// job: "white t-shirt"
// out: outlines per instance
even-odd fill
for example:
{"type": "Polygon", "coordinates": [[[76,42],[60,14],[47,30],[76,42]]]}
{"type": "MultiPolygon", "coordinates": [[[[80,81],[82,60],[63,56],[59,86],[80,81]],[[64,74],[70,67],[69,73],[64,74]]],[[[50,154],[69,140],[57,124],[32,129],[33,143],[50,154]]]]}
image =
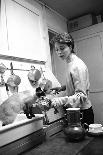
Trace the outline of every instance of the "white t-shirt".
{"type": "MultiPolygon", "coordinates": [[[[81,105],[81,102],[79,106],[81,109],[87,109],[91,107],[91,103],[89,99],[89,86],[90,88],[89,76],[88,69],[84,62],[74,54],[71,54],[71,61],[67,63],[67,67],[66,82],[66,88],[67,96],[71,96],[74,95],[74,97],[78,95],[82,97],[83,97],[83,94],[86,98],[84,103],[83,101],[81,105]]],[[[75,103],[76,102],[72,103],[75,104],[75,103]]]]}

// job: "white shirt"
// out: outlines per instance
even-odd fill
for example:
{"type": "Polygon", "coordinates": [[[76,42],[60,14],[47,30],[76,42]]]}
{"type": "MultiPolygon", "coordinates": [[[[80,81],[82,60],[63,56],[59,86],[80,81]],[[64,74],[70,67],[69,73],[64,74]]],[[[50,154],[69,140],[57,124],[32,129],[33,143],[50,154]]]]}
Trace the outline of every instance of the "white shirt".
{"type": "MultiPolygon", "coordinates": [[[[90,88],[89,76],[88,69],[84,62],[74,54],[71,54],[71,58],[69,62],[67,64],[67,68],[66,83],[66,90],[67,96],[72,96],[73,94],[74,100],[75,101],[75,97],[79,96],[80,97],[83,99],[83,95],[85,99],[81,104],[80,102],[79,106],[82,110],[83,109],[87,109],[91,107],[91,103],[89,99],[89,86],[90,88]]],[[[76,102],[71,103],[74,104],[75,107],[75,103],[76,102]]]]}

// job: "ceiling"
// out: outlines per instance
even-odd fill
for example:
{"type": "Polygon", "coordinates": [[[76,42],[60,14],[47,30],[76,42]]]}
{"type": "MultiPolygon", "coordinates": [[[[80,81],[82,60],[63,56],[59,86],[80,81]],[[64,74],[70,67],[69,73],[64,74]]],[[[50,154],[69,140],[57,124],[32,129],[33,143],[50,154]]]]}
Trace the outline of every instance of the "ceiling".
{"type": "Polygon", "coordinates": [[[92,14],[96,15],[103,14],[103,0],[39,0],[40,2],[45,3],[45,5],[53,9],[54,10],[55,10],[60,14],[68,19],[71,19],[79,17],[83,15],[92,13],[92,14]]]}

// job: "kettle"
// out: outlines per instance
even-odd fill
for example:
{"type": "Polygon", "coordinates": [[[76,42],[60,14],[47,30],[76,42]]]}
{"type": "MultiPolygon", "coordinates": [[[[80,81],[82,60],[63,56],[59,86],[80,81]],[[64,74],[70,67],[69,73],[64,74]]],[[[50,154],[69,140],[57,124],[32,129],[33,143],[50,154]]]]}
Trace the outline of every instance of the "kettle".
{"type": "Polygon", "coordinates": [[[82,126],[81,121],[80,114],[81,116],[80,109],[81,108],[68,108],[66,109],[67,113],[67,126],[65,126],[63,130],[65,135],[66,135],[66,140],[72,141],[73,142],[83,140],[85,137],[86,132],[86,128],[85,127],[89,128],[88,127],[88,126],[85,122],[82,126]]]}

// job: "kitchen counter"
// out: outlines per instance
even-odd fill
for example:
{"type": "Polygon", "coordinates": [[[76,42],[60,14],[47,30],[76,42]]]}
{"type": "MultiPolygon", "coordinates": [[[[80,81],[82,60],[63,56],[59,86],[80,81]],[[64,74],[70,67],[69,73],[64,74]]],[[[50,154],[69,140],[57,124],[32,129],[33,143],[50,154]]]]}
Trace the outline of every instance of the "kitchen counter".
{"type": "Polygon", "coordinates": [[[89,143],[81,150],[79,152],[77,155],[103,155],[103,135],[102,137],[101,136],[93,138],[93,140],[89,143]]]}
{"type": "Polygon", "coordinates": [[[91,155],[89,154],[98,155],[103,155],[103,145],[102,147],[103,141],[103,136],[97,136],[99,137],[95,136],[96,137],[89,136],[85,136],[85,139],[79,142],[67,142],[65,138],[65,134],[64,136],[63,132],[59,132],[61,133],[56,134],[56,136],[52,136],[51,138],[47,140],[42,144],[25,153],[21,154],[24,155],[28,155],[32,154],[39,155],[59,155],[57,154],[62,155],[91,155]]]}

